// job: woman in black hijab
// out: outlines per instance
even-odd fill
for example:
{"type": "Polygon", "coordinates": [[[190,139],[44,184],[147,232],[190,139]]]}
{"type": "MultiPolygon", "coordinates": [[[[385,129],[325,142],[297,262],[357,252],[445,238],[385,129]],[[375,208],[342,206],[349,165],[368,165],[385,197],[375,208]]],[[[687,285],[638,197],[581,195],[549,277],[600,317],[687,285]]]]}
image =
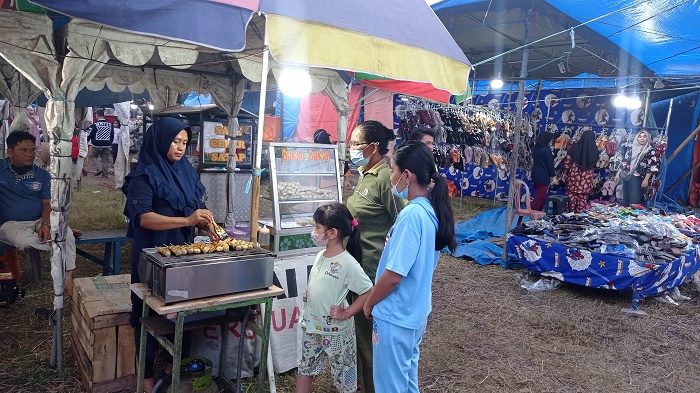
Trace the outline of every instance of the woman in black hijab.
{"type": "MultiPolygon", "coordinates": [[[[185,124],[175,118],[164,118],[150,126],[145,135],[137,166],[126,178],[122,189],[127,197],[124,212],[128,220],[128,234],[132,239],[131,266],[131,283],[140,283],[139,262],[142,249],[166,245],[180,245],[193,242],[196,227],[208,231],[212,240],[219,240],[213,227],[214,219],[202,200],[205,193],[205,188],[191,164],[184,154],[188,143],[191,139],[191,129],[185,124]]],[[[157,342],[150,335],[147,342],[144,390],[150,393],[155,383],[153,376],[153,368],[157,342]]],[[[130,320],[131,325],[136,328],[136,339],[138,348],[140,321],[142,310],[142,301],[132,293],[132,312],[130,320]]]]}
{"type": "Polygon", "coordinates": [[[600,153],[597,146],[595,133],[591,130],[585,130],[579,140],[569,151],[564,166],[564,180],[566,183],[566,193],[570,198],[566,211],[568,212],[581,213],[586,207],[588,197],[593,187],[593,174],[595,166],[599,159],[600,153]]]}
{"type": "Polygon", "coordinates": [[[550,144],[556,135],[549,132],[542,132],[537,138],[533,155],[533,165],[531,173],[531,178],[535,186],[534,197],[531,207],[534,210],[542,210],[546,200],[550,184],[557,184],[555,175],[554,158],[550,144]]]}

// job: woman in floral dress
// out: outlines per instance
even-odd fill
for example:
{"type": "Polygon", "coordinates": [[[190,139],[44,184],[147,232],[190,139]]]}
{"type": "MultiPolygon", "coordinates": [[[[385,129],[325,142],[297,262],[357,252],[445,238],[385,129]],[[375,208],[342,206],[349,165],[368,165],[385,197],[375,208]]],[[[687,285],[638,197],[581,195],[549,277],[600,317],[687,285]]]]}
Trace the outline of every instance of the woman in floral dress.
{"type": "Polygon", "coordinates": [[[563,179],[566,184],[566,194],[570,197],[566,212],[581,213],[586,207],[588,197],[593,187],[593,175],[594,169],[599,158],[600,152],[597,147],[595,133],[591,130],[587,130],[582,133],[580,140],[575,144],[571,148],[568,152],[564,165],[564,174],[563,179]]]}
{"type": "Polygon", "coordinates": [[[622,164],[616,175],[616,180],[623,179],[623,196],[622,205],[627,206],[634,204],[644,204],[642,189],[650,185],[652,176],[655,176],[659,171],[660,164],[656,152],[655,148],[652,144],[652,138],[646,130],[640,130],[633,142],[632,148],[627,150],[623,159],[622,164]]]}

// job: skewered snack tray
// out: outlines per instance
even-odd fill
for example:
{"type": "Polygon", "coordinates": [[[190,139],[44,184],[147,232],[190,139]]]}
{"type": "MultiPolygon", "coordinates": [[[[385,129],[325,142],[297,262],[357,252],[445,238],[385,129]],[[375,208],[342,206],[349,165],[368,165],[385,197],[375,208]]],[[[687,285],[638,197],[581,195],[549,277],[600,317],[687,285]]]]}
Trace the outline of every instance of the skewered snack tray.
{"type": "Polygon", "coordinates": [[[181,245],[175,245],[156,247],[159,253],[165,257],[180,256],[191,254],[203,254],[220,252],[239,251],[251,250],[255,247],[254,243],[238,239],[230,238],[216,242],[206,242],[181,245]]]}
{"type": "Polygon", "coordinates": [[[333,199],[336,197],[335,192],[333,189],[326,190],[315,186],[305,186],[298,182],[284,182],[280,181],[278,184],[279,194],[279,200],[283,201],[286,200],[316,200],[333,199]]]}

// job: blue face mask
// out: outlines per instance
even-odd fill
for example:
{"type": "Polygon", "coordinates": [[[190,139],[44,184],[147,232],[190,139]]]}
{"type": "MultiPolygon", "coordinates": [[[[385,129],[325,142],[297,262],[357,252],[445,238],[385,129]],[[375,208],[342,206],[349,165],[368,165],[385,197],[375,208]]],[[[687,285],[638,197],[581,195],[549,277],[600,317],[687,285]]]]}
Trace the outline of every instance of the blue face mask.
{"type": "Polygon", "coordinates": [[[353,163],[358,166],[365,166],[369,163],[371,155],[370,157],[364,157],[364,150],[373,145],[375,143],[371,143],[363,149],[359,150],[350,150],[350,158],[353,163]]]}
{"type": "Polygon", "coordinates": [[[403,176],[403,173],[400,178],[398,180],[396,184],[392,184],[392,194],[397,197],[403,199],[407,199],[408,197],[408,187],[410,184],[410,180],[409,182],[403,190],[399,192],[397,189],[397,185],[401,180],[403,176]]]}

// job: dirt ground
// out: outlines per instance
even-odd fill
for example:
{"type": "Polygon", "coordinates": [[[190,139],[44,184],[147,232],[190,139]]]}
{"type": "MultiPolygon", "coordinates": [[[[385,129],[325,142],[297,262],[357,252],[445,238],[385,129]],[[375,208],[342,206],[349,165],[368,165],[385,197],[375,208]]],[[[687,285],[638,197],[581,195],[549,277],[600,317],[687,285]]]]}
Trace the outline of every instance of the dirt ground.
{"type": "MultiPolygon", "coordinates": [[[[481,267],[470,261],[442,255],[434,280],[434,307],[421,348],[419,375],[421,392],[700,392],[700,368],[699,295],[691,285],[683,286],[682,293],[693,298],[677,307],[648,299],[640,306],[650,315],[635,319],[622,315],[619,310],[630,305],[631,294],[565,285],[556,290],[542,293],[529,293],[519,287],[515,271],[495,266],[481,267]]],[[[0,309],[0,371],[0,391],[17,393],[40,392],[79,392],[83,390],[69,347],[70,318],[65,318],[65,369],[62,375],[49,367],[51,327],[33,314],[37,307],[51,308],[52,294],[48,272],[48,260],[44,260],[44,278],[40,285],[30,284],[28,263],[23,253],[23,281],[28,296],[7,309],[0,309]]],[[[113,189],[113,182],[88,176],[84,182],[83,191],[74,193],[74,206],[82,206],[71,211],[71,225],[79,224],[84,231],[124,225],[118,211],[124,200],[113,189]],[[111,207],[100,209],[94,207],[102,203],[111,207]]],[[[493,207],[492,201],[472,198],[452,202],[460,221],[493,207]]],[[[101,272],[101,267],[79,257],[76,277],[94,276],[101,272]]],[[[277,376],[277,392],[293,392],[294,372],[277,376]]],[[[328,377],[324,375],[316,381],[314,392],[335,392],[328,377]]],[[[122,266],[128,271],[128,249],[122,252],[122,266]]]]}

